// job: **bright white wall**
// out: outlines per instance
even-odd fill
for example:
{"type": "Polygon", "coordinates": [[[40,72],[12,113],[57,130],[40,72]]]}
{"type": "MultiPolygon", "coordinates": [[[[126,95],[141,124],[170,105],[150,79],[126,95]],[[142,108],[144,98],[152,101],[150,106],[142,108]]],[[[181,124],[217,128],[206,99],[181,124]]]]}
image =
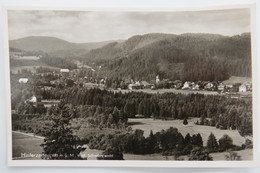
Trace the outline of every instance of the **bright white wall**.
{"type": "MultiPolygon", "coordinates": [[[[163,172],[177,172],[188,173],[192,172],[199,173],[206,173],[210,172],[219,173],[242,173],[246,172],[251,173],[260,173],[260,168],[248,168],[226,169],[202,169],[198,168],[186,169],[160,168],[117,168],[32,168],[12,168],[7,166],[7,127],[6,125],[7,119],[6,88],[6,76],[5,72],[7,68],[4,63],[4,59],[9,57],[4,57],[3,48],[3,22],[2,9],[0,9],[0,79],[0,172],[3,173],[7,172],[14,173],[18,172],[21,173],[44,173],[48,172],[65,173],[70,173],[73,171],[81,172],[110,173],[124,172],[131,173],[137,172],[141,173],[146,172],[152,173],[163,172]]],[[[43,6],[61,6],[68,7],[75,6],[75,4],[80,7],[84,6],[105,7],[165,7],[188,6],[226,5],[232,4],[257,3],[257,30],[260,30],[260,0],[0,0],[0,5],[2,6],[6,4],[10,5],[14,5],[43,6]]],[[[260,35],[258,31],[257,40],[259,46],[260,35]]],[[[258,67],[260,67],[259,57],[256,62],[258,67]]],[[[257,101],[259,102],[260,95],[258,91],[257,96],[257,101]]],[[[259,47],[258,45],[258,58],[260,54],[259,47]]],[[[259,88],[259,78],[256,82],[259,88]]],[[[255,73],[260,74],[258,68],[255,73]]],[[[260,122],[258,118],[258,125],[260,122]]],[[[258,139],[260,139],[259,134],[258,135],[258,139]]],[[[257,144],[260,144],[259,140],[257,144]]]]}

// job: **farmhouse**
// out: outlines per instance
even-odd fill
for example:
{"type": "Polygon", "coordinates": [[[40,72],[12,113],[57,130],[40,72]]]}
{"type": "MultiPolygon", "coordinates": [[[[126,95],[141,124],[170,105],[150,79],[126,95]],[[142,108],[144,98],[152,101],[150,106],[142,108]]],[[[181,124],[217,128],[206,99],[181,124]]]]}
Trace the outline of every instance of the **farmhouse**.
{"type": "Polygon", "coordinates": [[[28,82],[28,78],[21,78],[17,81],[20,83],[27,83],[28,82]]]}
{"type": "Polygon", "coordinates": [[[178,80],[176,80],[172,83],[174,83],[174,87],[177,89],[181,89],[183,84],[182,81],[178,80]]]}
{"type": "Polygon", "coordinates": [[[152,85],[145,81],[141,81],[140,84],[140,86],[141,84],[143,88],[151,88],[152,85]]]}
{"type": "Polygon", "coordinates": [[[129,84],[128,87],[130,90],[137,89],[141,89],[143,87],[139,84],[129,84]]]}
{"type": "Polygon", "coordinates": [[[36,96],[33,95],[33,96],[26,101],[26,102],[35,103],[37,102],[37,100],[36,96]]]}
{"type": "Polygon", "coordinates": [[[247,86],[244,84],[243,84],[239,86],[239,92],[247,92],[248,90],[247,86]]]}
{"type": "Polygon", "coordinates": [[[189,81],[186,81],[183,86],[182,89],[190,89],[192,85],[193,84],[189,81]]]}
{"type": "Polygon", "coordinates": [[[207,90],[212,90],[214,86],[215,85],[211,82],[209,82],[209,84],[208,82],[204,88],[207,90]]]}
{"type": "Polygon", "coordinates": [[[193,86],[192,89],[193,90],[199,90],[200,88],[199,84],[197,84],[193,86]]]}
{"type": "Polygon", "coordinates": [[[243,84],[246,85],[247,89],[247,91],[252,91],[252,83],[251,82],[247,82],[243,84]]]}
{"type": "Polygon", "coordinates": [[[229,88],[233,88],[233,84],[226,84],[226,86],[225,84],[226,88],[231,89],[229,88]]]}

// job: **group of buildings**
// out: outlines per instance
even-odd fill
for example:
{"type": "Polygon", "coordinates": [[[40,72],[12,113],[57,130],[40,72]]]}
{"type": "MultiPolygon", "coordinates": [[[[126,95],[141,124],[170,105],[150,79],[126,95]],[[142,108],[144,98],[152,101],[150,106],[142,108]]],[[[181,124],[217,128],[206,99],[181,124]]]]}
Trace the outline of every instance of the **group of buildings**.
{"type": "Polygon", "coordinates": [[[128,87],[129,90],[148,89],[154,89],[169,88],[173,88],[179,90],[192,90],[196,91],[201,90],[213,91],[228,92],[245,92],[252,91],[252,83],[250,82],[240,83],[230,84],[232,83],[216,82],[205,82],[207,81],[193,82],[187,81],[183,83],[183,82],[179,80],[173,81],[168,81],[170,80],[166,81],[159,81],[154,84],[151,84],[146,81],[138,81],[134,83],[129,84],[128,87]]]}

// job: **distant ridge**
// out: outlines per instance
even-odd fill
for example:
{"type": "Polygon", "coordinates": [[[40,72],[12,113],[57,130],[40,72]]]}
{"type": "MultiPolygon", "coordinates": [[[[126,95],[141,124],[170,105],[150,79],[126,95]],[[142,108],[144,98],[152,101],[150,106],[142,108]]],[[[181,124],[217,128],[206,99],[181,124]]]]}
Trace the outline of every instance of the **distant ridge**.
{"type": "Polygon", "coordinates": [[[42,51],[46,53],[53,53],[61,51],[72,50],[83,50],[87,51],[101,47],[107,44],[115,41],[94,42],[86,43],[74,43],[63,40],[55,37],[43,36],[29,36],[31,37],[19,38],[21,39],[10,40],[9,43],[10,48],[23,50],[24,51],[42,51]]]}

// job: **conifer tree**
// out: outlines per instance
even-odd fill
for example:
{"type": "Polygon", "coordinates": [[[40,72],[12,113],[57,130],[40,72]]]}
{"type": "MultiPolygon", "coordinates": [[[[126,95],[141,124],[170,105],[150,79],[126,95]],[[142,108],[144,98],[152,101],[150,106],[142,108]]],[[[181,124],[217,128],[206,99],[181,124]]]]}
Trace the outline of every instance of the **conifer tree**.
{"type": "Polygon", "coordinates": [[[186,125],[188,124],[187,118],[185,117],[183,121],[183,124],[186,125]]]}
{"type": "Polygon", "coordinates": [[[219,146],[215,136],[213,133],[211,133],[208,138],[207,143],[207,147],[210,152],[214,152],[217,151],[219,146]]]}
{"type": "Polygon", "coordinates": [[[62,102],[55,106],[53,107],[52,114],[49,116],[52,121],[51,127],[46,131],[45,136],[44,143],[40,145],[44,148],[43,149],[44,159],[61,160],[73,160],[82,159],[79,153],[85,150],[85,148],[81,146],[83,146],[83,141],[81,141],[79,137],[73,134],[72,128],[70,122],[73,118],[74,114],[64,102],[62,102]]]}

